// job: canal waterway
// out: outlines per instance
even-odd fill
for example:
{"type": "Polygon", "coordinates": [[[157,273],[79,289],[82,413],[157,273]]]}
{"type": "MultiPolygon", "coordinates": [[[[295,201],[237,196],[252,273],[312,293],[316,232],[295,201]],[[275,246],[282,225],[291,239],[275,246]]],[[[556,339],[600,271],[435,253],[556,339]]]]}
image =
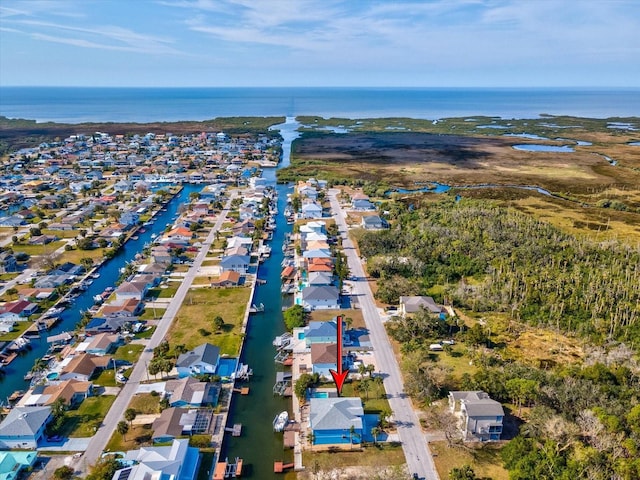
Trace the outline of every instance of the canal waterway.
{"type": "MultiPolygon", "coordinates": [[[[277,371],[285,368],[274,362],[275,349],[272,343],[273,339],[285,331],[282,315],[282,306],[287,304],[287,298],[282,297],[280,280],[281,264],[283,258],[282,247],[286,234],[292,231],[292,226],[287,224],[283,213],[286,205],[286,196],[293,191],[290,185],[276,185],[275,169],[265,169],[263,176],[275,187],[278,194],[278,213],[276,217],[276,229],[271,243],[272,251],[271,256],[258,267],[258,278],[267,280],[266,284],[256,286],[254,301],[255,305],[264,304],[265,312],[251,315],[241,361],[247,364],[253,369],[254,374],[249,384],[250,394],[246,396],[234,395],[228,426],[238,422],[242,424],[242,436],[236,437],[226,436],[221,458],[227,457],[231,460],[240,457],[244,461],[243,478],[267,479],[283,477],[273,474],[273,464],[275,460],[293,461],[293,451],[283,449],[283,433],[273,433],[273,418],[282,411],[287,409],[292,417],[291,400],[272,394],[277,371]]],[[[296,130],[298,125],[293,118],[287,118],[286,123],[271,128],[279,129],[283,139],[283,157],[279,168],[289,165],[291,146],[291,141],[298,136],[296,130]]]]}
{"type": "Polygon", "coordinates": [[[180,207],[189,202],[189,194],[202,189],[203,185],[185,184],[183,188],[162,210],[151,220],[153,225],[145,226],[145,233],[137,233],[137,240],[132,238],[122,247],[114,257],[103,263],[97,271],[100,275],[89,287],[86,291],[82,292],[62,314],[59,322],[45,334],[31,341],[31,349],[24,352],[5,368],[6,376],[0,378],[0,401],[4,400],[16,390],[26,390],[30,383],[22,378],[30,371],[36,359],[40,358],[45,355],[49,346],[46,340],[47,336],[59,334],[64,331],[72,331],[81,318],[81,312],[90,308],[94,303],[93,297],[103,292],[107,287],[114,286],[120,275],[120,270],[129,262],[135,259],[136,254],[141,253],[146,243],[151,243],[153,234],[161,234],[165,229],[168,223],[172,224],[177,217],[180,207]]]}

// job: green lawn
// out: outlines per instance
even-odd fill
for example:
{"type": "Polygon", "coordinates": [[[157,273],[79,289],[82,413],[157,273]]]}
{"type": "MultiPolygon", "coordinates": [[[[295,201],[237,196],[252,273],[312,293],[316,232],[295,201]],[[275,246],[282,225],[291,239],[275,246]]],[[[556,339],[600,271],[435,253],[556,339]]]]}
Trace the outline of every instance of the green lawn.
{"type": "Polygon", "coordinates": [[[123,345],[118,348],[113,356],[117,360],[121,360],[133,363],[137,361],[140,355],[144,348],[144,345],[136,344],[130,344],[126,345],[123,345]]]}
{"type": "Polygon", "coordinates": [[[17,277],[20,273],[18,272],[11,272],[13,273],[8,273],[0,274],[0,280],[4,281],[8,281],[13,279],[17,277]]]}
{"type": "Polygon", "coordinates": [[[143,311],[142,315],[139,316],[139,320],[144,320],[161,319],[164,314],[166,309],[162,308],[158,308],[148,307],[143,311]]]}
{"type": "Polygon", "coordinates": [[[31,326],[32,322],[28,321],[15,322],[14,329],[12,332],[0,334],[0,341],[5,341],[14,340],[20,336],[25,330],[31,326]]]}
{"type": "Polygon", "coordinates": [[[94,379],[92,381],[95,385],[108,387],[106,386],[117,386],[118,384],[115,379],[115,374],[113,368],[109,368],[105,369],[94,379]]]}
{"type": "Polygon", "coordinates": [[[361,391],[358,389],[359,381],[355,380],[352,382],[343,384],[342,396],[349,397],[353,396],[357,397],[359,396],[362,400],[365,413],[379,413],[384,410],[390,410],[389,404],[386,398],[384,388],[381,384],[371,383],[368,392],[361,391]]]}
{"type": "Polygon", "coordinates": [[[482,445],[478,448],[469,449],[453,448],[448,447],[445,441],[430,442],[436,468],[441,478],[448,478],[449,471],[456,467],[461,467],[466,464],[471,465],[478,476],[487,477],[497,480],[509,480],[508,472],[502,467],[503,463],[500,457],[500,446],[493,444],[482,445]]]}
{"type": "Polygon", "coordinates": [[[145,393],[143,394],[137,394],[133,396],[128,408],[133,408],[137,413],[142,414],[155,414],[160,413],[160,395],[155,396],[150,394],[145,393]]]}
{"type": "Polygon", "coordinates": [[[60,433],[64,436],[75,437],[90,437],[95,434],[95,430],[102,422],[112,404],[115,400],[116,396],[102,396],[87,397],[76,410],[70,410],[66,412],[67,418],[60,433]]]}
{"type": "Polygon", "coordinates": [[[156,326],[150,326],[150,327],[141,332],[137,333],[134,338],[139,339],[144,339],[151,338],[156,329],[156,326]]]}
{"type": "Polygon", "coordinates": [[[166,288],[154,288],[149,290],[148,295],[151,298],[173,298],[177,291],[178,287],[170,287],[166,288]]]}
{"type": "Polygon", "coordinates": [[[47,254],[52,253],[56,250],[67,243],[64,241],[56,241],[45,245],[12,244],[11,248],[15,252],[23,252],[29,254],[30,256],[47,254]]]}
{"type": "MultiPolygon", "coordinates": [[[[351,466],[370,467],[381,469],[385,467],[400,466],[405,463],[404,453],[400,444],[385,444],[379,443],[376,445],[366,445],[362,450],[356,450],[313,452],[306,450],[303,451],[303,463],[310,472],[316,467],[323,471],[327,471],[351,466]]],[[[405,478],[403,477],[392,477],[395,478],[405,478]]],[[[444,476],[440,478],[448,478],[444,476]]]]}
{"type": "Polygon", "coordinates": [[[220,354],[238,355],[241,338],[240,331],[251,289],[246,288],[220,289],[200,288],[190,290],[173,323],[168,333],[167,338],[172,345],[183,344],[189,349],[193,348],[205,342],[220,346],[220,354]],[[218,315],[222,317],[225,323],[224,329],[220,332],[214,332],[213,319],[218,315]],[[208,334],[204,335],[200,332],[201,329],[208,334]]]}

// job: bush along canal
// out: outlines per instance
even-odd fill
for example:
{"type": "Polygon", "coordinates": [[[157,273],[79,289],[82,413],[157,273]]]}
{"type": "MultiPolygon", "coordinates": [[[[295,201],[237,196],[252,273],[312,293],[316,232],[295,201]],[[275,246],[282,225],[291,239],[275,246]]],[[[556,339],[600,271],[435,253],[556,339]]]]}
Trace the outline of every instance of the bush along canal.
{"type": "MultiPolygon", "coordinates": [[[[258,267],[258,278],[268,280],[256,287],[253,303],[257,305],[264,304],[265,308],[264,312],[250,315],[241,361],[251,366],[254,373],[249,384],[250,392],[247,396],[234,395],[227,427],[237,423],[242,423],[242,434],[239,438],[226,435],[220,457],[221,461],[228,457],[231,462],[237,457],[243,458],[243,478],[267,479],[284,477],[273,474],[274,461],[284,461],[288,463],[293,461],[293,450],[283,450],[283,433],[275,433],[273,427],[273,419],[279,413],[287,409],[291,416],[291,401],[273,393],[273,387],[276,381],[276,372],[283,369],[282,365],[274,362],[276,352],[272,343],[274,338],[285,331],[282,315],[283,297],[281,293],[280,273],[283,258],[282,247],[286,234],[291,232],[292,226],[287,224],[284,214],[287,193],[292,193],[292,188],[287,185],[275,185],[275,170],[266,170],[264,176],[270,184],[275,186],[278,196],[278,213],[276,217],[276,228],[271,245],[271,256],[258,267]]],[[[289,119],[281,132],[284,138],[283,147],[283,157],[280,167],[286,166],[289,162],[290,142],[298,135],[291,132],[298,126],[289,119]]]]}
{"type": "Polygon", "coordinates": [[[137,254],[142,252],[146,244],[152,242],[152,236],[160,235],[165,229],[168,223],[172,224],[175,220],[181,206],[188,203],[190,193],[200,191],[203,186],[199,185],[185,184],[183,189],[176,195],[156,215],[152,220],[152,225],[145,227],[146,232],[136,234],[137,238],[128,240],[112,258],[107,260],[98,268],[97,272],[100,276],[91,283],[88,288],[72,301],[70,306],[61,313],[60,320],[52,329],[31,340],[31,349],[26,351],[5,368],[4,378],[0,377],[0,399],[4,400],[16,390],[26,390],[29,386],[29,382],[24,380],[24,376],[29,372],[37,359],[45,355],[49,347],[46,338],[67,331],[73,331],[80,320],[83,312],[89,309],[94,303],[94,296],[100,294],[108,287],[113,287],[120,275],[120,269],[135,258],[137,254]]]}

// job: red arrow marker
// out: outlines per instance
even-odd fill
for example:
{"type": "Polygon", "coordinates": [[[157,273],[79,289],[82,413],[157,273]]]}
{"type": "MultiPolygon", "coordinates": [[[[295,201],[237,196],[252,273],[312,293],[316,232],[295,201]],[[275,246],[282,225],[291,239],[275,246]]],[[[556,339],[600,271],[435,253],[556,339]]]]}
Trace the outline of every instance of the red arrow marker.
{"type": "Polygon", "coordinates": [[[340,396],[343,385],[347,377],[349,372],[348,368],[343,371],[342,358],[342,316],[338,316],[337,319],[337,372],[331,369],[330,372],[332,376],[336,386],[339,397],[340,396]]]}

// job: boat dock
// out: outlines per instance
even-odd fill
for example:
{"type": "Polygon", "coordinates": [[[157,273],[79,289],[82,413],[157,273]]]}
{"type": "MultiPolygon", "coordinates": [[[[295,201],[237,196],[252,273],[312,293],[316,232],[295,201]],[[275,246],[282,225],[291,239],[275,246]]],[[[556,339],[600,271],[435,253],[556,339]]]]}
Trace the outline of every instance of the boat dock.
{"type": "Polygon", "coordinates": [[[243,460],[236,456],[235,463],[229,462],[228,458],[221,462],[217,462],[214,472],[213,480],[223,480],[229,478],[236,478],[242,475],[243,460]]]}
{"type": "Polygon", "coordinates": [[[225,432],[229,432],[231,433],[233,437],[238,437],[241,435],[242,425],[243,424],[234,424],[232,428],[228,427],[225,428],[225,432]]]}
{"type": "Polygon", "coordinates": [[[275,461],[274,464],[274,473],[284,473],[285,471],[294,467],[294,463],[289,463],[285,464],[284,462],[280,461],[275,461]]]}
{"type": "Polygon", "coordinates": [[[273,388],[273,394],[276,395],[287,396],[291,396],[292,392],[291,382],[292,378],[292,374],[289,372],[276,372],[276,382],[273,388]]]}

